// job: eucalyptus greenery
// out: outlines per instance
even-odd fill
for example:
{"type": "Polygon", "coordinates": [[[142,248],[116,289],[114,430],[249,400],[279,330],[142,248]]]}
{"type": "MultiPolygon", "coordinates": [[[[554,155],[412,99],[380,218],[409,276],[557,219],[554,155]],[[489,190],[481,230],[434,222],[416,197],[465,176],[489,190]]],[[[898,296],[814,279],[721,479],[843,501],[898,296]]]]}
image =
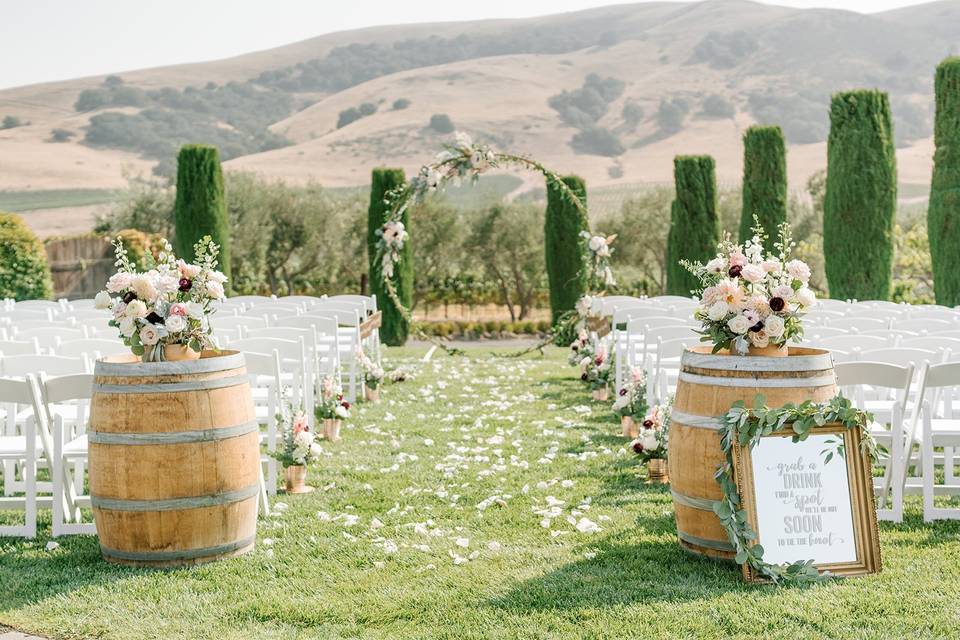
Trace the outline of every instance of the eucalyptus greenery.
{"type": "MultiPolygon", "coordinates": [[[[798,561],[782,565],[774,565],[763,560],[764,548],[756,541],[757,535],[748,522],[746,512],[742,509],[738,488],[733,473],[734,444],[752,449],[763,438],[781,430],[792,431],[792,442],[805,441],[814,428],[838,423],[849,429],[860,428],[862,437],[861,449],[875,460],[880,450],[867,429],[874,416],[853,406],[848,398],[839,395],[824,403],[804,402],[798,405],[791,403],[775,409],[768,407],[764,396],[758,393],[751,409],[742,401],[737,401],[722,418],[721,448],[726,460],[714,476],[721,489],[722,498],[713,508],[736,551],[735,561],[739,564],[747,564],[758,574],[777,584],[795,584],[819,581],[831,577],[829,572],[820,573],[813,565],[813,560],[798,561]]],[[[842,438],[836,452],[843,458],[842,438]]],[[[829,462],[833,455],[831,451],[824,462],[829,462]]]]}

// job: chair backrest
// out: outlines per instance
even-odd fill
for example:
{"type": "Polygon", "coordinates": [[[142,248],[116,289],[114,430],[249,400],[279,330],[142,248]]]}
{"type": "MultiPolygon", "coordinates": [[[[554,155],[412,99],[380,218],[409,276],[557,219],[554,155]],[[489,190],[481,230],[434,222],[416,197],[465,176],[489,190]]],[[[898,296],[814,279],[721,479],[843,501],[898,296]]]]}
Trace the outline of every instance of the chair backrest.
{"type": "Polygon", "coordinates": [[[893,321],[892,328],[896,330],[902,330],[915,331],[921,329],[927,332],[953,330],[960,329],[960,320],[931,317],[926,317],[919,319],[911,317],[910,319],[898,319],[893,321]]]}
{"type": "Polygon", "coordinates": [[[621,306],[616,307],[613,313],[613,321],[614,327],[627,322],[632,318],[649,317],[657,317],[672,316],[672,307],[649,302],[644,302],[636,305],[621,306]]]}
{"type": "Polygon", "coordinates": [[[643,300],[632,296],[613,295],[611,296],[595,296],[592,298],[591,311],[594,315],[604,317],[612,316],[616,307],[625,306],[638,303],[643,300]]]}
{"type": "Polygon", "coordinates": [[[242,295],[240,296],[234,296],[227,298],[226,303],[249,305],[255,305],[276,302],[276,297],[272,296],[250,295],[242,295]]]}
{"type": "Polygon", "coordinates": [[[360,323],[360,316],[355,308],[350,309],[336,308],[325,306],[311,309],[309,314],[304,314],[308,317],[320,317],[335,318],[340,326],[353,327],[358,327],[360,323]]]}
{"type": "Polygon", "coordinates": [[[86,431],[93,388],[93,375],[88,373],[68,375],[53,377],[41,376],[40,387],[48,419],[52,423],[60,419],[61,423],[68,420],[75,428],[75,433],[79,434],[86,431]],[[67,405],[72,406],[72,410],[64,415],[64,410],[67,405]]]}
{"type": "Polygon", "coordinates": [[[815,341],[811,340],[811,344],[826,349],[838,349],[848,351],[853,349],[866,350],[880,349],[886,347],[893,347],[893,341],[885,339],[879,336],[866,336],[853,334],[826,338],[821,338],[815,341]]]}
{"type": "Polygon", "coordinates": [[[925,363],[921,371],[918,398],[918,406],[928,405],[935,416],[939,416],[948,419],[953,419],[960,415],[960,405],[957,401],[960,397],[958,393],[960,386],[960,361],[955,361],[937,364],[925,363]]]}
{"type": "Polygon", "coordinates": [[[8,340],[0,341],[0,356],[25,355],[38,355],[41,353],[39,344],[36,338],[28,340],[8,340]]]}
{"type": "Polygon", "coordinates": [[[314,351],[316,347],[316,331],[312,328],[290,327],[281,327],[275,326],[261,329],[249,329],[246,333],[246,338],[275,338],[285,340],[295,341],[302,340],[306,348],[314,351]]]}
{"type": "MultiPolygon", "coordinates": [[[[375,296],[367,296],[356,294],[340,294],[327,297],[326,300],[337,302],[341,301],[345,302],[362,304],[367,312],[370,313],[375,312],[377,309],[375,296]]],[[[321,298],[320,303],[322,304],[323,300],[321,298]]]]}
{"type": "Polygon", "coordinates": [[[355,311],[362,319],[366,313],[366,308],[364,302],[358,302],[329,298],[321,301],[310,309],[308,313],[317,314],[325,314],[327,310],[344,311],[355,311]]]}
{"type": "Polygon", "coordinates": [[[234,350],[264,354],[269,354],[275,351],[284,363],[288,361],[305,361],[304,342],[284,339],[265,337],[256,338],[245,338],[231,343],[230,348],[234,350]]]}
{"type": "Polygon", "coordinates": [[[96,300],[92,298],[82,298],[80,299],[69,300],[66,305],[67,309],[75,311],[80,310],[95,309],[96,300]]]}
{"type": "Polygon", "coordinates": [[[647,316],[642,317],[633,317],[626,321],[627,329],[628,334],[643,334],[647,330],[663,326],[676,326],[679,321],[677,318],[670,316],[647,316]]]}
{"type": "Polygon", "coordinates": [[[275,383],[279,385],[281,374],[280,358],[277,351],[274,350],[267,354],[248,351],[244,353],[245,368],[250,375],[271,377],[275,379],[275,383]]]}
{"type": "MultiPolygon", "coordinates": [[[[900,342],[899,347],[925,349],[935,351],[949,348],[952,354],[960,354],[960,336],[956,337],[949,337],[938,335],[930,335],[926,336],[919,336],[904,338],[900,342]]],[[[0,347],[1,352],[3,347],[0,347]]]]}
{"type": "Polygon", "coordinates": [[[889,328],[890,320],[882,319],[875,317],[858,317],[844,316],[844,317],[831,320],[830,325],[856,331],[860,331],[876,329],[885,329],[889,328]]]}
{"type": "Polygon", "coordinates": [[[679,360],[686,348],[700,344],[699,336],[691,332],[689,337],[684,337],[664,339],[659,339],[657,345],[657,366],[658,370],[667,360],[679,360]]]}
{"type": "Polygon", "coordinates": [[[39,416],[42,412],[42,402],[38,384],[34,374],[27,374],[23,378],[17,379],[0,377],[0,403],[10,403],[29,406],[39,416]]]}
{"type": "Polygon", "coordinates": [[[960,323],[960,311],[946,307],[940,306],[911,306],[909,316],[913,320],[934,319],[942,319],[956,323],[960,323]]]}
{"type": "Polygon", "coordinates": [[[944,354],[931,350],[912,348],[880,348],[882,349],[861,350],[859,360],[864,361],[870,361],[901,365],[905,366],[911,364],[915,367],[920,367],[924,362],[937,363],[942,361],[944,354]]]}
{"type": "Polygon", "coordinates": [[[901,412],[905,411],[915,369],[913,364],[901,365],[872,361],[857,361],[836,363],[834,369],[837,379],[837,384],[845,395],[853,401],[856,406],[865,407],[868,400],[891,400],[900,405],[901,412]]]}
{"type": "Polygon", "coordinates": [[[46,355],[18,355],[16,356],[4,356],[0,361],[0,375],[7,377],[24,377],[28,375],[37,375],[44,374],[48,376],[58,376],[85,373],[89,372],[88,360],[83,357],[73,357],[46,355]]]}
{"type": "Polygon", "coordinates": [[[234,329],[242,327],[246,329],[256,329],[265,328],[267,324],[266,320],[262,317],[253,317],[242,315],[240,316],[215,316],[211,321],[211,326],[215,335],[218,330],[222,328],[227,329],[234,329]]]}
{"type": "Polygon", "coordinates": [[[938,330],[936,331],[931,331],[927,332],[927,335],[934,336],[939,336],[956,338],[960,338],[960,330],[950,330],[944,331],[938,330]]]}
{"type": "Polygon", "coordinates": [[[834,337],[851,335],[849,331],[843,328],[837,327],[824,326],[822,327],[812,327],[805,331],[805,335],[804,342],[815,343],[817,339],[833,338],[834,337]]]}
{"type": "Polygon", "coordinates": [[[310,314],[306,315],[288,318],[277,319],[275,327],[285,327],[308,328],[313,329],[318,336],[337,336],[337,331],[338,323],[336,318],[331,316],[321,316],[310,314]]]}
{"type": "Polygon", "coordinates": [[[676,319],[672,325],[664,325],[647,329],[644,335],[645,344],[651,346],[658,344],[659,341],[663,340],[667,341],[681,339],[691,339],[695,342],[699,342],[699,334],[696,334],[693,327],[682,325],[678,326],[676,319]]]}
{"type": "Polygon", "coordinates": [[[85,339],[65,341],[60,343],[57,347],[57,355],[70,357],[85,356],[91,358],[98,356],[106,356],[126,354],[130,349],[117,339],[112,340],[108,339],[99,338],[97,339],[85,339]]]}
{"type": "Polygon", "coordinates": [[[14,336],[16,340],[24,340],[37,339],[42,347],[53,346],[68,340],[77,340],[86,338],[87,334],[85,330],[81,328],[71,328],[62,326],[56,327],[37,327],[33,324],[28,328],[18,328],[14,336]]]}
{"type": "Polygon", "coordinates": [[[857,332],[857,335],[875,336],[879,336],[886,339],[892,339],[899,347],[899,343],[904,339],[914,338],[919,336],[920,334],[916,332],[904,330],[882,329],[878,330],[872,330],[857,332]]]}

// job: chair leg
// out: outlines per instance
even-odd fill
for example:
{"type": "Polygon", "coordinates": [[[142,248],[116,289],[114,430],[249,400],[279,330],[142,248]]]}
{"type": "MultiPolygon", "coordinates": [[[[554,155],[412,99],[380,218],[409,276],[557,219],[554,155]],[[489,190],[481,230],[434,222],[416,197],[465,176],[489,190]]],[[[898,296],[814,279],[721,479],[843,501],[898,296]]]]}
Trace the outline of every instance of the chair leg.
{"type": "Polygon", "coordinates": [[[258,501],[260,514],[265,517],[271,515],[270,505],[263,473],[261,465],[259,479],[258,478],[260,488],[258,501]]]}
{"type": "Polygon", "coordinates": [[[53,457],[55,464],[55,468],[52,474],[53,482],[52,517],[52,536],[57,537],[62,534],[62,529],[65,522],[64,505],[63,497],[64,493],[64,475],[59,472],[59,468],[65,464],[62,453],[63,441],[63,427],[61,421],[55,421],[53,428],[53,457]]]}
{"type": "Polygon", "coordinates": [[[25,427],[26,442],[26,459],[24,467],[26,495],[25,500],[25,538],[35,538],[37,530],[37,487],[36,472],[37,446],[36,427],[33,423],[25,427]]]}
{"type": "Polygon", "coordinates": [[[929,419],[924,419],[923,429],[922,450],[921,458],[922,466],[923,508],[925,522],[930,522],[935,519],[934,510],[934,462],[931,424],[929,419]]]}

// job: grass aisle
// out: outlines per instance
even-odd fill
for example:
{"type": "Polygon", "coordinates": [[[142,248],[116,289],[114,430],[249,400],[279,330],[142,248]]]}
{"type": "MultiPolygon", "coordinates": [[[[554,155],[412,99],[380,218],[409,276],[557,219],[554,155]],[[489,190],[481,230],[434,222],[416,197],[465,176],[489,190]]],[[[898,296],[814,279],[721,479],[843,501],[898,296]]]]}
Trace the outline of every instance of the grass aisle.
{"type": "Polygon", "coordinates": [[[668,489],[645,485],[638,464],[627,454],[607,405],[594,403],[555,349],[545,359],[505,360],[472,350],[469,358],[438,357],[424,365],[409,351],[390,351],[388,366],[406,365],[415,371],[413,380],[386,387],[382,404],[362,407],[309,476],[318,491],[304,496],[278,497],[279,515],[261,523],[257,551],[246,557],[199,568],[164,572],[114,568],[101,561],[93,537],[64,538],[59,549],[45,551],[46,539],[0,542],[0,622],[53,637],[149,638],[730,638],[833,638],[956,637],[960,599],[960,545],[957,524],[922,525],[914,501],[907,524],[881,527],[885,570],[878,576],[803,588],[747,587],[732,567],[687,556],[676,544],[668,489]]]}

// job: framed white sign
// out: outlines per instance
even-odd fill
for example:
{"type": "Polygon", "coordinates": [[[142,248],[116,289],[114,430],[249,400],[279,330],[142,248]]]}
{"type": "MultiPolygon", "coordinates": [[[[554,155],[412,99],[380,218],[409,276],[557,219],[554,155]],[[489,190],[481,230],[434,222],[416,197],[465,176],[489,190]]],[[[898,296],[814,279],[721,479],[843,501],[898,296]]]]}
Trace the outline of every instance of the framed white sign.
{"type": "MultiPolygon", "coordinates": [[[[841,575],[853,575],[879,571],[880,559],[869,456],[860,451],[860,432],[856,429],[847,429],[841,425],[828,425],[814,429],[804,441],[792,442],[792,432],[772,434],[762,438],[752,450],[737,446],[734,452],[735,472],[742,505],[764,551],[763,558],[766,563],[781,564],[812,559],[818,569],[841,575]]],[[[745,576],[752,580],[758,578],[744,565],[745,576]]]]}

